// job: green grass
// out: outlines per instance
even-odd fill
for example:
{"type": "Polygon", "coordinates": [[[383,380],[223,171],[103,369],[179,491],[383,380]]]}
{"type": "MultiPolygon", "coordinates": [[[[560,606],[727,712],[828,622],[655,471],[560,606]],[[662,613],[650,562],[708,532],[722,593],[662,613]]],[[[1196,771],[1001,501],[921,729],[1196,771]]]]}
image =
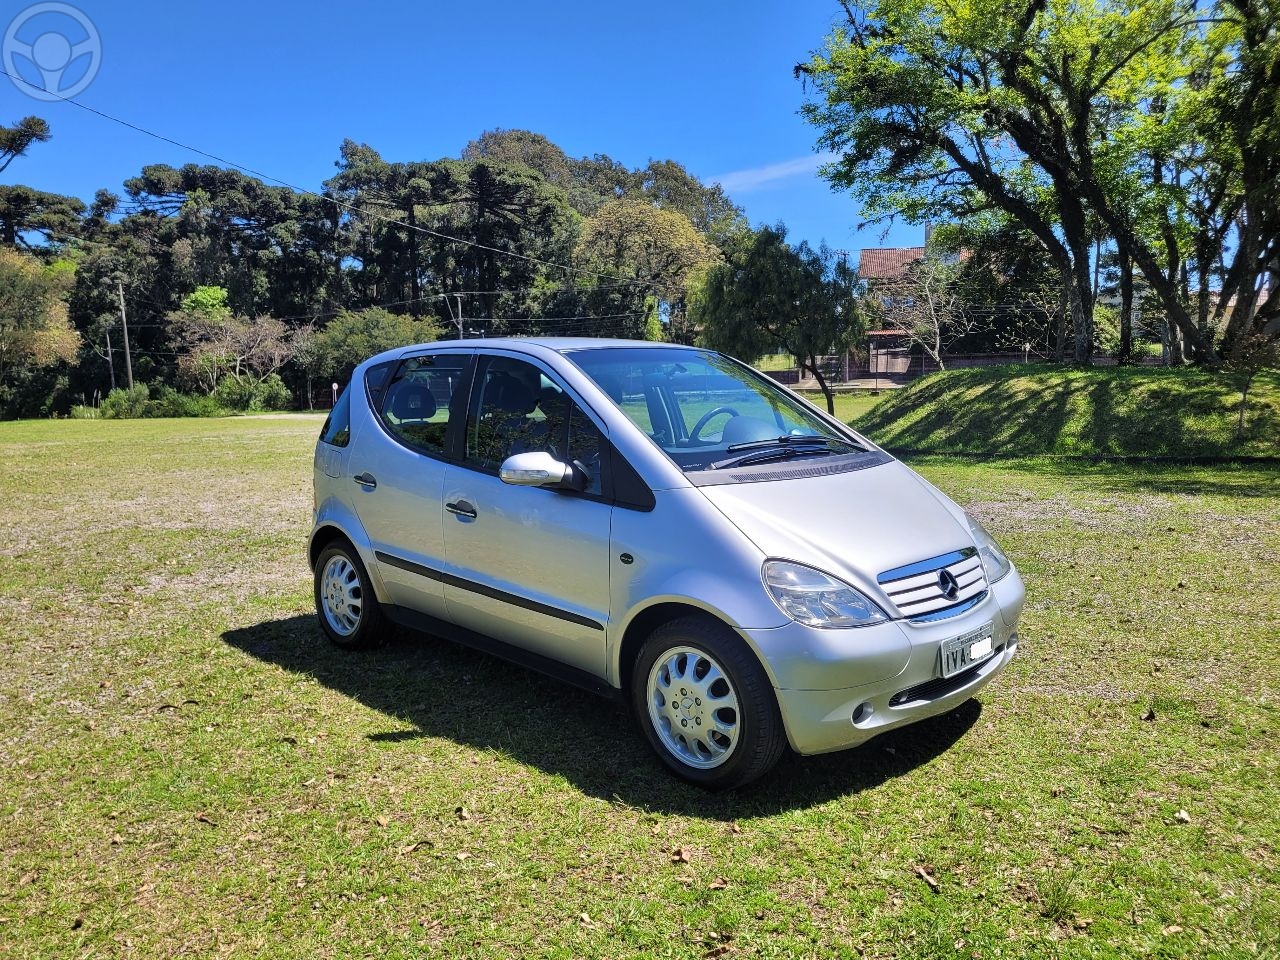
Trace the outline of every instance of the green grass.
{"type": "MultiPolygon", "coordinates": [[[[870,391],[859,390],[836,393],[834,399],[836,417],[847,423],[860,419],[880,404],[880,402],[893,391],[885,391],[881,393],[874,393],[870,391]]],[[[803,392],[799,394],[823,411],[827,410],[825,397],[819,392],[803,392]]]]}
{"type": "Polygon", "coordinates": [[[788,354],[768,354],[751,363],[754,368],[763,372],[794,370],[797,366],[794,358],[788,354]]]}
{"type": "Polygon", "coordinates": [[[1180,468],[1031,460],[973,464],[938,458],[917,464],[932,481],[974,511],[1010,549],[1029,585],[1019,658],[977,703],[843,754],[785,761],[769,779],[742,793],[712,797],[668,777],[618,707],[444,642],[403,635],[371,654],[346,655],[324,644],[313,622],[304,548],[310,513],[310,455],[319,418],[0,424],[0,597],[6,614],[0,649],[0,956],[471,957],[1274,957],[1279,939],[1280,638],[1278,470],[1259,467],[1180,468]]]}
{"type": "Polygon", "coordinates": [[[859,417],[853,425],[890,449],[935,453],[961,452],[1021,456],[1048,455],[1200,457],[1246,456],[1280,458],[1280,375],[1260,376],[1251,391],[1243,441],[1236,439],[1240,394],[1239,377],[1198,371],[1131,368],[1066,369],[1018,365],[947,372],[926,377],[890,395],[870,413],[859,417]]]}

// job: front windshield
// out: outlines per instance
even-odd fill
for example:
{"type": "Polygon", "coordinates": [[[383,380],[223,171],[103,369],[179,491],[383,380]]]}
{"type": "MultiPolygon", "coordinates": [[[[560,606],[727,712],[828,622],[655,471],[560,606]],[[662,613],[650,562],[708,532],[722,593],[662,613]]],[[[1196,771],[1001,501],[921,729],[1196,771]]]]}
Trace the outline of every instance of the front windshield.
{"type": "Polygon", "coordinates": [[[621,410],[685,471],[712,470],[782,459],[852,453],[864,449],[835,430],[798,399],[766,377],[715,352],[659,347],[585,349],[568,356],[616,402],[621,410]]]}

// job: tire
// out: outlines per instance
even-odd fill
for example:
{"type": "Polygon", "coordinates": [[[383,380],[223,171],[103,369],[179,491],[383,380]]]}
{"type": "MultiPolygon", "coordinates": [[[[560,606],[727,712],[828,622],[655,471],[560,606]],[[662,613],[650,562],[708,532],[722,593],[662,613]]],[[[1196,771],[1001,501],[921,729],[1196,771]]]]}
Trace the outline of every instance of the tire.
{"type": "Polygon", "coordinates": [[[787,744],[772,685],[755,655],[729,627],[711,619],[694,616],[677,619],[656,629],[643,644],[634,666],[631,684],[632,707],[646,737],[661,760],[682,779],[712,791],[740,787],[764,775],[776,764],[787,744]]]}
{"type": "Polygon", "coordinates": [[[318,621],[322,630],[335,645],[348,650],[373,648],[382,641],[385,623],[384,615],[372,588],[368,574],[356,551],[344,540],[336,540],[325,547],[319,555],[314,570],[314,596],[318,621]]]}

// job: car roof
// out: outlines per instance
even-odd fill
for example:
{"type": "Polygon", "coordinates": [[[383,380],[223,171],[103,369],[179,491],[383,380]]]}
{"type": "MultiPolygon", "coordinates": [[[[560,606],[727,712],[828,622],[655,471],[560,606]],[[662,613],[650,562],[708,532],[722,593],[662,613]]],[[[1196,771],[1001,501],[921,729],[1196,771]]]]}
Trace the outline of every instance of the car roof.
{"type": "Polygon", "coordinates": [[[444,340],[418,345],[414,348],[449,346],[495,349],[526,349],[532,346],[563,353],[606,348],[656,348],[692,350],[697,348],[663,342],[639,340],[579,337],[510,337],[506,338],[477,338],[457,340],[444,340]]]}

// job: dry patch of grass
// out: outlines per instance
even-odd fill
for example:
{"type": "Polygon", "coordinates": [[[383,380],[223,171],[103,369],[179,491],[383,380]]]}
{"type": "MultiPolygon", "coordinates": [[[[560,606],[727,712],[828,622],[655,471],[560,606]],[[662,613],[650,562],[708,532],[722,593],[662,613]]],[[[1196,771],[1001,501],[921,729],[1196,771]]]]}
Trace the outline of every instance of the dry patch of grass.
{"type": "Polygon", "coordinates": [[[0,599],[7,613],[0,647],[0,956],[544,956],[775,957],[1273,956],[1280,929],[1280,823],[1274,808],[1280,780],[1280,601],[1273,590],[1280,540],[1277,471],[922,462],[923,473],[982,517],[1014,555],[1030,587],[1020,657],[978,703],[840,755],[785,761],[772,778],[741,794],[711,797],[668,778],[619,707],[428,637],[397,636],[385,649],[352,657],[324,646],[312,621],[304,548],[310,513],[309,457],[318,419],[0,424],[0,599]]]}

